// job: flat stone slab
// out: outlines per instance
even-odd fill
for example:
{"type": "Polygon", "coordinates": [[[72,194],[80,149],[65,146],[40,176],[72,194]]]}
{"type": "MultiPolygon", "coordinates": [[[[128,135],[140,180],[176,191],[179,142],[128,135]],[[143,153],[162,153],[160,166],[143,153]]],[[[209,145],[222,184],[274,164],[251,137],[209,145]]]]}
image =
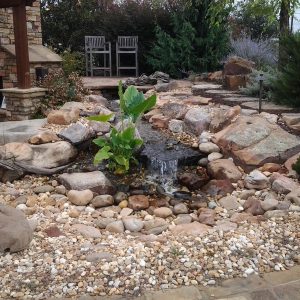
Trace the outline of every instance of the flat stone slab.
{"type": "Polygon", "coordinates": [[[286,123],[289,128],[297,132],[300,132],[300,113],[284,113],[286,114],[282,114],[282,118],[286,123]]]}
{"type": "MultiPolygon", "coordinates": [[[[279,105],[269,102],[263,101],[262,104],[262,110],[266,112],[272,112],[274,113],[279,112],[277,113],[284,112],[289,112],[293,110],[294,109],[286,106],[280,105],[279,105]]],[[[258,101],[256,102],[245,102],[240,105],[244,108],[253,109],[259,110],[259,103],[258,101]]]]}
{"type": "Polygon", "coordinates": [[[47,119],[36,119],[34,120],[16,121],[0,122],[0,145],[3,145],[7,143],[16,142],[25,142],[32,136],[37,134],[41,131],[43,126],[47,123],[47,119]]]}
{"type": "Polygon", "coordinates": [[[253,97],[246,97],[241,95],[241,96],[236,97],[238,96],[228,97],[224,98],[223,100],[229,103],[234,103],[235,105],[246,102],[258,102],[259,100],[259,98],[253,97]]]}
{"type": "Polygon", "coordinates": [[[235,92],[237,91],[233,91],[221,89],[213,89],[209,90],[206,90],[205,93],[210,94],[218,95],[228,97],[234,96],[235,97],[240,97],[244,96],[235,92]]]}

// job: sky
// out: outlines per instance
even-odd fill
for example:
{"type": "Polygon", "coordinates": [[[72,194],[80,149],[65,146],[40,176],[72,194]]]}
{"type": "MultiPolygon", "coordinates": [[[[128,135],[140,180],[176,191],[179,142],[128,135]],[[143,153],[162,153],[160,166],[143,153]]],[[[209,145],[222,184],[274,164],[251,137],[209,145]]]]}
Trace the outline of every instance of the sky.
{"type": "Polygon", "coordinates": [[[300,30],[300,8],[298,9],[297,10],[295,14],[294,27],[294,31],[300,30]]]}

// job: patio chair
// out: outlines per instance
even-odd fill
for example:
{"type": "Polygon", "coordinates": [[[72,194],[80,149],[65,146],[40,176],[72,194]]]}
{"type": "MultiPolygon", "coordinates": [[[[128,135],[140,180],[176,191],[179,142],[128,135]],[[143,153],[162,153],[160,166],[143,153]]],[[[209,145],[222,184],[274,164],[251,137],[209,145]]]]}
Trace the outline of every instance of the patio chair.
{"type": "Polygon", "coordinates": [[[111,47],[111,43],[105,41],[105,36],[85,36],[85,45],[86,67],[86,76],[94,77],[95,71],[103,71],[104,77],[108,72],[110,77],[112,75],[112,70],[111,47]],[[101,64],[96,64],[97,60],[101,64]],[[97,58],[98,55],[98,60],[97,58]]]}
{"type": "Polygon", "coordinates": [[[138,36],[119,36],[116,45],[116,60],[117,76],[120,76],[120,70],[135,70],[136,76],[137,78],[138,76],[138,36]],[[135,65],[133,66],[122,66],[121,63],[121,55],[123,54],[133,54],[135,59],[135,65]]]}

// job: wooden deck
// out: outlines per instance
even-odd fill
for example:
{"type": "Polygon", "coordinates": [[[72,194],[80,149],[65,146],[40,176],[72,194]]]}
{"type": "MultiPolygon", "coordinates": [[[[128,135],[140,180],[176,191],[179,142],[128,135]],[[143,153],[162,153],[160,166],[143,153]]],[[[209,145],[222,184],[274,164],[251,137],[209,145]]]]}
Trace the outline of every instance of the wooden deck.
{"type": "MultiPolygon", "coordinates": [[[[82,77],[83,83],[85,88],[96,91],[99,90],[112,90],[117,89],[120,80],[124,82],[128,77],[82,77]]],[[[136,88],[140,91],[146,92],[149,90],[154,88],[154,87],[150,85],[145,85],[147,86],[136,86],[136,88]]]]}

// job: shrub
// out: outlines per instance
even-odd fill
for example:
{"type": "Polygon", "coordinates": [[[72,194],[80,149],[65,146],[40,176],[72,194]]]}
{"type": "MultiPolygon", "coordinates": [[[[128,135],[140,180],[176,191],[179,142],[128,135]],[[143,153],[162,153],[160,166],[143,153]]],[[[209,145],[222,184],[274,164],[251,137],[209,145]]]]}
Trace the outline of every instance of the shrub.
{"type": "Polygon", "coordinates": [[[72,73],[78,73],[79,75],[83,75],[85,71],[85,59],[84,54],[83,54],[80,52],[71,52],[70,50],[66,50],[62,53],[63,65],[63,69],[64,73],[68,76],[72,73]]]}
{"type": "Polygon", "coordinates": [[[276,103],[283,104],[295,107],[300,107],[300,78],[299,74],[300,66],[300,32],[292,34],[283,38],[283,49],[284,55],[286,59],[285,65],[280,66],[280,71],[278,78],[273,82],[274,86],[274,100],[276,103]]]}
{"type": "Polygon", "coordinates": [[[300,157],[299,157],[296,162],[296,163],[292,165],[292,169],[295,171],[296,171],[297,174],[300,175],[300,157]]]}
{"type": "Polygon", "coordinates": [[[249,37],[245,36],[237,39],[231,39],[231,46],[232,50],[230,56],[238,56],[255,62],[258,68],[261,68],[266,66],[270,66],[275,67],[278,60],[278,56],[276,46],[273,40],[253,40],[249,37]]]}
{"type": "MultiPolygon", "coordinates": [[[[115,174],[120,175],[128,172],[132,163],[136,164],[137,162],[134,155],[144,142],[141,139],[136,137],[136,128],[135,124],[145,112],[155,106],[156,102],[156,95],[154,95],[145,100],[143,93],[138,92],[136,88],[132,86],[128,87],[123,94],[122,84],[120,81],[119,86],[120,107],[121,111],[122,124],[119,129],[113,126],[108,139],[102,138],[98,138],[93,141],[100,149],[94,157],[94,164],[97,165],[103,161],[107,161],[109,169],[115,172],[115,174]]],[[[99,116],[93,116],[88,118],[88,120],[107,122],[113,115],[101,115],[99,116]]]]}
{"type": "Polygon", "coordinates": [[[268,100],[272,100],[273,94],[274,84],[274,80],[276,80],[277,74],[277,70],[270,67],[269,67],[265,69],[267,70],[256,70],[251,73],[249,77],[249,80],[245,88],[240,88],[241,93],[250,96],[258,97],[260,94],[260,85],[258,77],[259,78],[260,74],[263,74],[264,78],[263,85],[263,93],[262,98],[268,100]]]}
{"type": "Polygon", "coordinates": [[[65,103],[71,101],[82,101],[83,97],[87,94],[87,90],[84,88],[83,83],[80,77],[77,73],[73,73],[66,75],[63,70],[60,69],[51,73],[44,78],[38,85],[48,90],[46,97],[42,105],[42,110],[55,109],[61,106],[65,103]]]}

